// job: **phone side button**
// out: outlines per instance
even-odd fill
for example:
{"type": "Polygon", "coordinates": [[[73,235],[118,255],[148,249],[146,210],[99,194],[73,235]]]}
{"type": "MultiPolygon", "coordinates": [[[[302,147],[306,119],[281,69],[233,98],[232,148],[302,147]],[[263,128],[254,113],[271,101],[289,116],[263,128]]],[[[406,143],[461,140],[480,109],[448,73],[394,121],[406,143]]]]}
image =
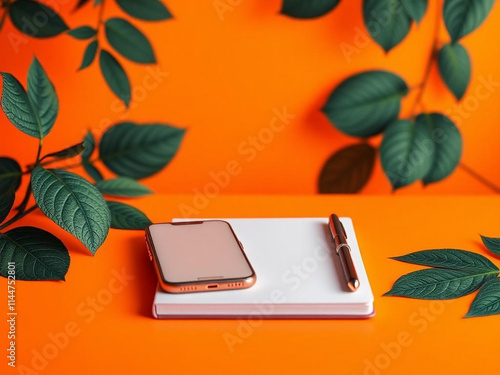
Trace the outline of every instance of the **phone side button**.
{"type": "Polygon", "coordinates": [[[153,259],[149,243],[146,240],[146,245],[148,253],[150,260],[151,262],[153,259]]]}

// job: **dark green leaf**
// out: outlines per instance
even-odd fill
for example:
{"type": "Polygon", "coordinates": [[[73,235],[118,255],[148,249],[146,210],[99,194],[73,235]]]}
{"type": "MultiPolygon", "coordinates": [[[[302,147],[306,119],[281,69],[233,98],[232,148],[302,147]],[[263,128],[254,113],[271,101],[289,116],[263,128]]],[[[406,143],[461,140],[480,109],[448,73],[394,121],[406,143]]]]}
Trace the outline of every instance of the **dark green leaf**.
{"type": "Polygon", "coordinates": [[[495,279],[488,280],[481,288],[472,303],[468,312],[465,317],[473,317],[488,316],[493,315],[500,314],[500,278],[493,278],[495,279]]]}
{"type": "Polygon", "coordinates": [[[133,179],[126,177],[118,177],[113,179],[98,181],[95,185],[99,190],[103,194],[115,196],[120,197],[139,197],[148,195],[153,193],[149,188],[138,182],[133,179]]]}
{"type": "Polygon", "coordinates": [[[131,16],[140,19],[148,21],[153,21],[166,20],[172,18],[171,14],[165,6],[158,0],[142,0],[139,2],[136,0],[117,0],[117,4],[119,5],[121,9],[131,16]]]}
{"type": "Polygon", "coordinates": [[[98,41],[94,40],[86,47],[81,65],[78,70],[82,70],[89,66],[94,61],[98,47],[98,41]]]}
{"type": "Polygon", "coordinates": [[[31,184],[34,196],[38,206],[48,217],[61,227],[75,236],[94,254],[106,238],[110,225],[110,214],[105,201],[97,188],[81,177],[71,172],[54,169],[45,169],[37,166],[32,173],[31,184]]]}
{"type": "Polygon", "coordinates": [[[81,155],[83,160],[87,160],[90,158],[94,151],[95,147],[95,139],[92,133],[93,132],[88,131],[85,136],[84,139],[83,143],[84,149],[81,155]]]}
{"type": "Polygon", "coordinates": [[[351,77],[342,82],[332,93],[322,110],[338,129],[347,134],[360,137],[368,137],[382,132],[388,124],[395,120],[399,113],[401,100],[408,92],[408,88],[405,82],[397,75],[384,71],[369,71],[351,77]]]}
{"type": "Polygon", "coordinates": [[[78,155],[83,152],[84,148],[84,141],[59,151],[45,155],[41,160],[52,158],[56,160],[60,160],[72,158],[78,155]]]}
{"type": "Polygon", "coordinates": [[[386,129],[380,149],[380,154],[382,166],[394,189],[406,186],[426,176],[432,166],[435,153],[435,148],[432,141],[432,134],[428,127],[420,121],[414,123],[408,120],[397,120],[386,129]]]}
{"type": "Polygon", "coordinates": [[[4,157],[0,157],[0,194],[12,189],[15,191],[17,190],[19,186],[21,181],[22,171],[20,165],[13,159],[4,157]]]}
{"type": "Polygon", "coordinates": [[[418,23],[419,23],[425,14],[426,10],[427,10],[428,2],[427,0],[401,0],[401,2],[405,10],[409,17],[418,23]]]}
{"type": "Polygon", "coordinates": [[[347,194],[359,192],[365,185],[368,181],[372,173],[376,156],[376,149],[366,143],[360,143],[343,148],[332,155],[324,165],[319,178],[319,193],[324,194],[347,194]]]}
{"type": "Polygon", "coordinates": [[[3,110],[10,122],[20,130],[26,134],[40,139],[43,138],[43,132],[39,120],[32,107],[27,94],[23,87],[15,77],[7,73],[1,73],[3,80],[3,88],[1,100],[1,105],[3,110]]]}
{"type": "Polygon", "coordinates": [[[0,272],[2,276],[8,277],[8,263],[11,262],[15,263],[15,277],[19,280],[64,280],[69,267],[70,261],[69,253],[64,245],[58,238],[47,232],[41,229],[32,227],[18,227],[0,235],[0,272]]]}
{"type": "Polygon", "coordinates": [[[93,27],[87,26],[82,26],[68,31],[67,33],[71,36],[77,39],[82,40],[89,39],[95,36],[96,35],[96,31],[93,27]]]}
{"type": "Polygon", "coordinates": [[[446,27],[453,42],[455,42],[472,32],[482,24],[488,15],[492,8],[495,0],[445,0],[443,12],[443,15],[446,27]]]}
{"type": "Polygon", "coordinates": [[[483,236],[481,234],[481,238],[484,245],[493,253],[497,255],[500,255],[500,238],[496,238],[483,236]]]}
{"type": "Polygon", "coordinates": [[[27,35],[38,38],[43,38],[52,37],[68,30],[68,27],[63,20],[54,10],[43,4],[30,0],[19,0],[10,4],[9,9],[9,14],[12,22],[17,29],[27,35]]]}
{"type": "Polygon", "coordinates": [[[108,85],[115,95],[117,95],[124,103],[128,108],[131,98],[131,89],[129,80],[124,70],[118,61],[109,53],[105,50],[101,50],[99,59],[101,71],[108,85]]]}
{"type": "Polygon", "coordinates": [[[125,19],[117,18],[111,18],[105,22],[105,32],[108,41],[113,48],[125,57],[135,62],[144,64],[155,63],[156,59],[152,47],[150,43],[143,33],[125,19]]]}
{"type": "Polygon", "coordinates": [[[59,109],[59,102],[53,85],[43,68],[35,57],[33,60],[29,69],[27,82],[28,90],[27,94],[33,110],[40,122],[43,136],[46,136],[50,131],[56,120],[59,109]]]}
{"type": "Polygon", "coordinates": [[[459,100],[463,97],[469,83],[471,75],[471,64],[469,56],[466,49],[458,43],[451,44],[447,44],[443,46],[439,53],[438,60],[439,69],[441,77],[455,97],[459,100]]]}
{"type": "Polygon", "coordinates": [[[103,176],[99,169],[89,162],[87,161],[83,161],[82,165],[84,169],[90,177],[94,179],[94,181],[98,181],[103,180],[103,176]]]}
{"type": "Polygon", "coordinates": [[[118,175],[138,179],[152,175],[158,172],[170,162],[175,155],[185,134],[185,130],[162,124],[149,124],[139,125],[129,122],[125,122],[114,126],[108,129],[104,134],[101,140],[99,150],[100,158],[109,169],[118,175]]]}
{"type": "Polygon", "coordinates": [[[429,171],[422,179],[425,185],[439,181],[445,178],[451,174],[459,163],[462,151],[462,139],[459,131],[450,119],[439,113],[432,113],[419,115],[416,120],[419,124],[427,127],[432,134],[432,140],[435,151],[432,165],[429,171]]]}
{"type": "Polygon", "coordinates": [[[387,296],[400,296],[412,298],[435,300],[452,299],[467,295],[475,291],[487,280],[496,277],[499,271],[492,271],[477,273],[470,273],[458,270],[438,269],[425,269],[410,273],[399,278],[395,283],[390,291],[385,294],[387,296]]]}
{"type": "Polygon", "coordinates": [[[409,32],[411,24],[411,20],[399,0],[364,0],[363,5],[363,9],[364,21],[369,33],[376,42],[387,52],[402,41],[409,32]]]}
{"type": "Polygon", "coordinates": [[[75,7],[75,11],[79,9],[84,6],[84,5],[90,1],[91,0],[78,0],[78,2],[76,6],[75,7]]]}
{"type": "Polygon", "coordinates": [[[306,1],[300,0],[283,0],[283,4],[282,6],[281,13],[291,17],[298,18],[313,18],[322,16],[328,13],[336,7],[341,0],[310,0],[306,1]]]}
{"type": "Polygon", "coordinates": [[[102,0],[94,0],[94,6],[96,6],[102,3],[102,0]]]}
{"type": "Polygon", "coordinates": [[[489,259],[479,254],[468,251],[453,249],[434,249],[432,250],[427,250],[414,252],[406,255],[392,258],[399,261],[426,266],[458,270],[469,272],[478,272],[499,271],[498,267],[492,263],[489,259]]]}
{"type": "Polygon", "coordinates": [[[15,198],[15,194],[13,189],[11,188],[6,191],[0,194],[0,223],[4,221],[6,219],[10,212],[14,203],[15,198]]]}
{"type": "Polygon", "coordinates": [[[149,225],[152,223],[147,216],[139,210],[129,205],[119,202],[111,201],[107,202],[111,215],[111,227],[115,229],[143,230],[149,225]]]}

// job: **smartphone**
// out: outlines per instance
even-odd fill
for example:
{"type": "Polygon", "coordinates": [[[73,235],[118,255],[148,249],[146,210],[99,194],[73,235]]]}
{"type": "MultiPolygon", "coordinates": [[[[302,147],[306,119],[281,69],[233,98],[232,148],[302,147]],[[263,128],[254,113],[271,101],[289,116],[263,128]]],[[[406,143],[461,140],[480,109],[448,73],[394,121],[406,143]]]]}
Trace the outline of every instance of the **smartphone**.
{"type": "Polygon", "coordinates": [[[230,224],[222,220],[208,220],[204,221],[196,221],[153,224],[146,229],[146,242],[150,258],[153,262],[161,286],[164,291],[172,293],[185,293],[250,288],[256,281],[256,275],[249,261],[244,252],[243,246],[236,236],[230,224]]]}

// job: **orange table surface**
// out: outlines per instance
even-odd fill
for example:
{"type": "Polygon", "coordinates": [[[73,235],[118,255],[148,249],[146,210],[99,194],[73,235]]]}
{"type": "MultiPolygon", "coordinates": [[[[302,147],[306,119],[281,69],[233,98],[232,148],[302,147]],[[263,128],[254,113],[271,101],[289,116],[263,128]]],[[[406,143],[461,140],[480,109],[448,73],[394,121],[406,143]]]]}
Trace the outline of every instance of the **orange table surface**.
{"type": "MultiPolygon", "coordinates": [[[[9,368],[5,354],[8,348],[6,319],[2,319],[3,339],[1,373],[40,374],[90,374],[94,373],[133,374],[278,374],[299,373],[375,375],[382,374],[449,374],[500,373],[498,342],[499,316],[464,319],[473,295],[450,301],[426,301],[382,296],[399,276],[419,267],[397,262],[387,258],[418,250],[434,248],[461,248],[485,255],[487,252],[480,242],[479,235],[500,236],[500,199],[492,196],[401,197],[349,196],[219,196],[208,201],[205,207],[198,206],[197,217],[325,217],[331,212],[352,217],[364,261],[375,297],[376,316],[368,320],[156,320],[152,318],[151,309],[156,282],[141,232],[113,230],[94,258],[78,242],[37,213],[24,218],[20,225],[40,225],[56,232],[70,249],[71,265],[65,282],[17,282],[16,369],[9,368]]],[[[167,221],[179,215],[182,205],[192,205],[192,195],[158,195],[130,202],[146,212],[154,222],[167,221]]],[[[3,298],[7,306],[7,281],[2,279],[3,298]]],[[[491,259],[500,267],[500,257],[491,259]]]]}

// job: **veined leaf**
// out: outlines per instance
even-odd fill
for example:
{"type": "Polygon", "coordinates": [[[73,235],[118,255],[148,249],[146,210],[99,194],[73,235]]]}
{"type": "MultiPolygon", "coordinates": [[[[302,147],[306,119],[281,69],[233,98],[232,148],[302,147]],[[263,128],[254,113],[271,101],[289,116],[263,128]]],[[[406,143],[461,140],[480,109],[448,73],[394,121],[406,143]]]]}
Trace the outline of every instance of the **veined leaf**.
{"type": "Polygon", "coordinates": [[[492,278],[495,278],[499,271],[494,271],[471,273],[457,270],[439,269],[425,269],[410,273],[399,278],[395,283],[390,291],[385,294],[387,296],[399,296],[422,299],[434,300],[453,299],[467,295],[475,291],[486,281],[492,278]]]}
{"type": "Polygon", "coordinates": [[[52,158],[55,160],[61,160],[75,157],[84,151],[84,141],[59,151],[47,154],[40,160],[44,160],[48,158],[52,158]]]}
{"type": "Polygon", "coordinates": [[[483,236],[481,234],[481,238],[484,245],[493,253],[497,255],[500,255],[500,238],[495,238],[483,236]]]}
{"type": "Polygon", "coordinates": [[[493,315],[500,314],[500,278],[493,278],[495,279],[488,280],[481,288],[472,303],[468,312],[465,317],[476,317],[493,315]]]}
{"type": "Polygon", "coordinates": [[[466,49],[458,43],[451,43],[443,46],[439,52],[438,61],[440,75],[447,86],[457,99],[460,100],[464,95],[470,80],[471,74],[471,64],[469,56],[466,49]]]}
{"type": "Polygon", "coordinates": [[[87,26],[82,26],[68,31],[67,33],[71,36],[75,38],[80,40],[84,40],[89,39],[95,36],[97,32],[96,31],[93,27],[87,26]]]}
{"type": "Polygon", "coordinates": [[[386,129],[380,149],[380,154],[382,166],[394,190],[408,185],[422,178],[428,174],[433,162],[435,155],[435,149],[432,139],[432,135],[428,127],[421,120],[414,123],[408,120],[397,120],[386,129]]]}
{"type": "Polygon", "coordinates": [[[24,133],[31,136],[39,139],[43,138],[43,131],[39,120],[33,108],[32,107],[27,94],[23,87],[15,77],[8,73],[1,73],[3,80],[3,88],[1,100],[1,105],[5,114],[12,124],[24,133]]]}
{"type": "Polygon", "coordinates": [[[19,0],[11,3],[8,8],[10,17],[13,24],[18,30],[27,35],[38,38],[43,38],[52,37],[68,30],[68,27],[61,17],[53,10],[44,4],[30,0],[19,0]]]}
{"type": "Polygon", "coordinates": [[[347,194],[359,192],[365,185],[368,181],[372,173],[376,156],[376,149],[367,143],[358,143],[344,148],[334,153],[324,165],[319,178],[319,193],[324,194],[347,194]]]}
{"type": "Polygon", "coordinates": [[[5,277],[8,277],[8,262],[14,262],[16,266],[16,279],[21,280],[64,280],[70,263],[69,253],[64,245],[58,238],[47,232],[41,229],[32,227],[19,227],[4,233],[0,233],[0,274],[5,277]]]}
{"type": "Polygon", "coordinates": [[[478,272],[499,271],[498,267],[487,258],[479,254],[468,251],[456,249],[434,249],[430,250],[418,251],[406,255],[392,258],[399,261],[426,266],[449,269],[460,270],[467,272],[478,272]]]}
{"type": "Polygon", "coordinates": [[[368,71],[351,77],[342,82],[332,93],[322,110],[335,127],[347,134],[360,137],[368,137],[382,132],[388,124],[395,120],[399,114],[401,99],[408,94],[408,88],[405,82],[397,75],[384,71],[368,71]]]}
{"type": "Polygon", "coordinates": [[[117,175],[137,179],[143,178],[157,173],[171,161],[175,155],[185,134],[185,130],[162,124],[150,124],[138,125],[134,123],[126,122],[115,125],[108,129],[104,134],[101,140],[99,150],[100,158],[107,167],[117,175]]]}
{"type": "Polygon", "coordinates": [[[417,123],[427,127],[432,134],[432,141],[434,145],[435,152],[431,168],[422,180],[425,185],[439,181],[447,177],[454,171],[460,160],[462,152],[462,139],[459,131],[452,121],[443,115],[438,113],[433,113],[429,114],[421,114],[416,119],[417,123]]]}
{"type": "Polygon", "coordinates": [[[89,160],[94,151],[95,147],[95,140],[92,133],[90,131],[85,135],[83,144],[85,148],[82,153],[82,165],[84,169],[95,181],[99,181],[103,179],[103,177],[101,173],[89,160]]]}
{"type": "Polygon", "coordinates": [[[111,215],[111,227],[114,229],[141,230],[144,230],[151,222],[144,213],[132,206],[119,202],[111,201],[107,202],[111,215]]]}
{"type": "Polygon", "coordinates": [[[78,70],[82,70],[89,66],[94,61],[98,47],[98,41],[94,40],[86,47],[81,65],[78,70]]]}
{"type": "Polygon", "coordinates": [[[142,0],[139,2],[136,0],[115,0],[121,9],[131,16],[142,20],[151,21],[155,21],[166,20],[172,18],[172,15],[162,2],[158,0],[142,0]]]}
{"type": "Polygon", "coordinates": [[[124,70],[120,64],[110,53],[105,50],[101,50],[99,61],[102,74],[113,93],[119,97],[128,108],[131,98],[131,89],[129,80],[124,70]]]}
{"type": "Polygon", "coordinates": [[[410,18],[418,23],[419,23],[425,14],[428,4],[427,0],[401,0],[401,2],[406,12],[410,18]]]}
{"type": "Polygon", "coordinates": [[[148,195],[153,193],[149,188],[138,182],[133,179],[126,177],[118,177],[113,179],[98,181],[95,185],[99,190],[103,194],[115,196],[120,197],[139,197],[148,195]]]}
{"type": "Polygon", "coordinates": [[[37,167],[32,171],[31,184],[36,202],[43,213],[61,227],[75,236],[94,254],[104,241],[108,233],[110,225],[110,214],[105,201],[97,188],[81,177],[73,173],[61,170],[37,167]]]}
{"type": "Polygon", "coordinates": [[[11,188],[0,194],[0,223],[1,223],[6,219],[10,212],[14,203],[15,197],[14,190],[11,188]]]}
{"type": "Polygon", "coordinates": [[[387,52],[402,41],[409,32],[411,24],[411,20],[402,5],[400,0],[363,0],[363,12],[365,25],[373,39],[387,52]]]}
{"type": "Polygon", "coordinates": [[[53,85],[43,68],[35,57],[33,60],[29,69],[27,82],[28,90],[27,94],[33,110],[39,119],[43,137],[49,133],[56,120],[59,109],[59,102],[53,85]]]}
{"type": "Polygon", "coordinates": [[[22,171],[20,165],[13,159],[4,157],[0,157],[0,194],[12,189],[15,191],[17,190],[19,186],[21,181],[22,171]]]}
{"type": "Polygon", "coordinates": [[[281,13],[291,17],[305,19],[310,18],[314,18],[322,16],[328,13],[332,10],[339,4],[340,0],[310,0],[306,1],[300,0],[283,0],[283,4],[282,6],[281,13]]]}
{"type": "Polygon", "coordinates": [[[472,32],[482,24],[487,17],[491,10],[495,1],[493,0],[445,0],[443,12],[443,15],[446,27],[453,42],[455,42],[472,32]]]}
{"type": "Polygon", "coordinates": [[[105,22],[105,31],[107,39],[111,46],[118,52],[125,57],[135,62],[144,64],[155,63],[156,59],[151,45],[148,39],[144,35],[143,33],[125,19],[117,18],[111,18],[105,22]]]}

